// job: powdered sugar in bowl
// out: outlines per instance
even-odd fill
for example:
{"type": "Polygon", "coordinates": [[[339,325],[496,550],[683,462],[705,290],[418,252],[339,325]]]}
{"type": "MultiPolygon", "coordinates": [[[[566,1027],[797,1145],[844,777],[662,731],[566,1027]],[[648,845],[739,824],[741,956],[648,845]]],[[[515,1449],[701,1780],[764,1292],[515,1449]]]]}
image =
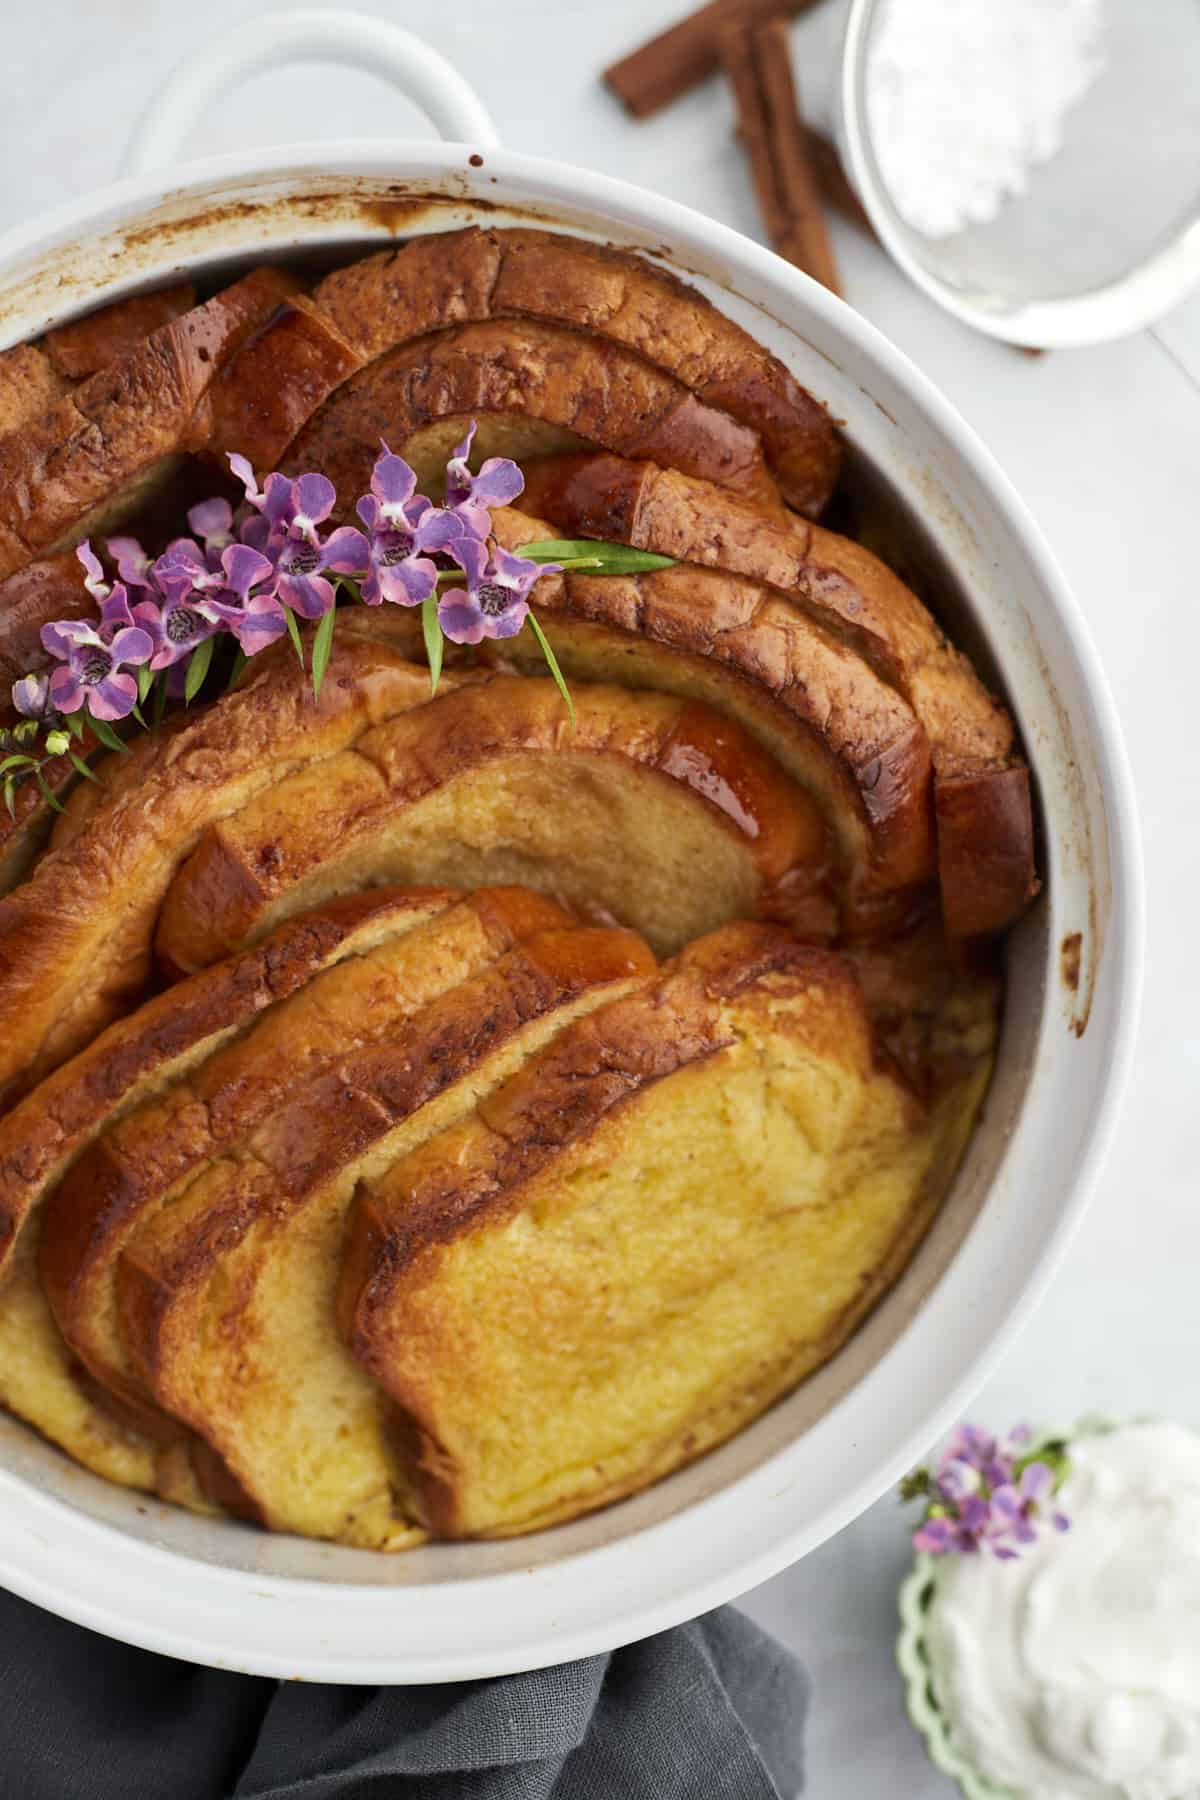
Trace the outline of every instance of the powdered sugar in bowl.
{"type": "Polygon", "coordinates": [[[948,9],[937,0],[853,0],[846,33],[841,91],[841,135],[846,164],[882,242],[914,281],[949,311],[991,336],[1037,348],[1081,344],[1117,337],[1151,323],[1200,283],[1200,109],[1195,100],[1200,74],[1200,14],[1191,0],[1070,0],[963,0],[948,9]]]}

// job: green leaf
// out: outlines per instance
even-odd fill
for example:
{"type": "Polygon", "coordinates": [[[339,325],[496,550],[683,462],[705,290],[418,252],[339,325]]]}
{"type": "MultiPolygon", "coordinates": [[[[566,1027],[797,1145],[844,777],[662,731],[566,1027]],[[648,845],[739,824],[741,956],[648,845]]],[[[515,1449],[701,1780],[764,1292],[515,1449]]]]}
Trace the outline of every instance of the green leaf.
{"type": "Polygon", "coordinates": [[[37,784],[43,799],[55,812],[62,813],[64,809],[61,803],[50,787],[40,767],[36,775],[37,784]]]}
{"type": "Polygon", "coordinates": [[[10,817],[15,822],[15,788],[12,776],[7,776],[4,781],[4,802],[10,817]]]}
{"type": "Polygon", "coordinates": [[[576,729],[576,716],[572,698],[568,687],[552,648],[532,609],[528,615],[528,621],[545,659],[551,674],[566,704],[572,731],[576,729]]]}
{"type": "Polygon", "coordinates": [[[436,695],[442,668],[444,653],[444,638],[438,617],[436,596],[430,594],[422,604],[422,627],[431,679],[431,694],[436,695]]]}
{"type": "Polygon", "coordinates": [[[168,670],[163,670],[159,674],[155,683],[153,697],[153,703],[151,714],[152,723],[156,725],[160,723],[164,717],[168,700],[168,670]]]}
{"type": "Polygon", "coordinates": [[[48,754],[52,757],[60,757],[68,751],[70,741],[69,734],[60,729],[49,732],[45,740],[45,747],[48,754]]]}
{"type": "Polygon", "coordinates": [[[314,699],[319,700],[322,685],[331,654],[336,618],[336,607],[331,607],[322,617],[315,632],[312,647],[311,668],[314,699]]]}
{"type": "Polygon", "coordinates": [[[27,744],[33,742],[37,735],[38,727],[38,721],[31,719],[23,721],[12,730],[12,740],[18,744],[27,744]]]}
{"type": "Polygon", "coordinates": [[[98,782],[98,778],[87,762],[74,752],[70,752],[70,760],[77,773],[81,776],[93,782],[98,782]]]}
{"type": "Polygon", "coordinates": [[[185,675],[184,694],[185,705],[189,705],[199,692],[205,680],[211,665],[216,639],[208,637],[192,652],[185,675]]]}
{"type": "Polygon", "coordinates": [[[244,651],[239,647],[236,652],[227,682],[225,692],[228,693],[232,692],[246,667],[249,659],[244,651]]]}
{"type": "Polygon", "coordinates": [[[77,712],[64,715],[64,722],[67,728],[77,740],[82,740],[84,736],[84,723],[81,715],[77,712]]]}
{"type": "Polygon", "coordinates": [[[130,754],[129,748],[114,731],[109,723],[96,717],[89,708],[85,708],[87,722],[98,741],[110,749],[125,754],[130,754]]]}
{"type": "Polygon", "coordinates": [[[535,562],[553,562],[562,565],[567,573],[572,567],[585,568],[597,575],[647,572],[672,566],[675,559],[625,545],[598,540],[540,540],[520,547],[515,553],[535,562]]]}
{"type": "Polygon", "coordinates": [[[304,650],[299,628],[295,615],[290,609],[284,608],[288,632],[299,660],[302,670],[305,666],[304,650]]]}
{"type": "Polygon", "coordinates": [[[145,663],[137,669],[136,675],[138,690],[138,699],[140,704],[144,704],[154,684],[155,672],[145,663]]]}
{"type": "Polygon", "coordinates": [[[36,759],[26,754],[15,753],[7,756],[0,760],[0,774],[4,774],[11,770],[26,767],[36,766],[36,759]]]}

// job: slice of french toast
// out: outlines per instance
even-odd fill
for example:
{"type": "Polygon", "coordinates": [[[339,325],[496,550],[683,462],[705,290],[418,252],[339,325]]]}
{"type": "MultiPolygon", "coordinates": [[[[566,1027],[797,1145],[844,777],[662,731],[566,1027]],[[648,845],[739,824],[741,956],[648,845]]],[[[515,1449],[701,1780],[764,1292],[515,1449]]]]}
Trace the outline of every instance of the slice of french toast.
{"type": "Polygon", "coordinates": [[[488,881],[515,882],[552,893],[591,914],[636,928],[659,950],[671,950],[729,917],[751,916],[770,889],[802,865],[819,873],[828,864],[824,825],[808,797],[737,724],[692,701],[604,686],[575,686],[573,726],[553,683],[497,675],[459,689],[361,736],[352,750],[284,779],[208,832],[171,882],[162,905],[156,942],[160,958],[171,973],[200,967],[322,897],[381,881],[432,881],[467,887],[488,881]]]}
{"type": "Polygon", "coordinates": [[[838,437],[827,412],[793,377],[782,363],[694,289],[640,255],[561,234],[525,229],[468,229],[418,238],[331,272],[317,287],[314,299],[369,361],[418,336],[469,322],[515,316],[569,327],[619,344],[689,387],[705,405],[718,408],[760,434],[770,467],[788,504],[816,516],[831,495],[840,461],[838,437]]]}
{"type": "Polygon", "coordinates": [[[474,454],[524,458],[591,445],[631,456],[649,456],[768,503],[779,501],[755,432],[697,398],[689,387],[610,340],[527,319],[504,319],[460,326],[404,344],[376,359],[334,392],[294,441],[284,463],[285,473],[319,469],[335,484],[343,513],[349,516],[357,497],[367,491],[382,437],[416,469],[419,491],[437,493],[448,457],[471,419],[478,425],[474,454]]]}
{"type": "Polygon", "coordinates": [[[939,877],[945,921],[952,936],[966,936],[1003,929],[1019,915],[1037,890],[1029,770],[1021,755],[1012,718],[912,591],[882,562],[859,544],[795,517],[772,516],[764,509],[678,470],[606,455],[552,458],[525,470],[527,506],[571,534],[611,539],[777,586],[907,698],[928,736],[932,750],[939,877]]]}
{"type": "Polygon", "coordinates": [[[319,703],[314,703],[310,676],[298,664],[287,643],[257,658],[242,687],[202,711],[138,738],[127,755],[110,757],[100,771],[101,785],[83,783],[71,793],[47,851],[26,881],[0,902],[0,1013],[8,1025],[0,1047],[0,1100],[9,1104],[144,996],[155,921],[171,876],[211,822],[238,808],[288,770],[345,748],[374,723],[429,700],[429,671],[408,662],[384,642],[358,631],[336,641],[319,703]]]}
{"type": "MultiPolygon", "coordinates": [[[[175,1202],[213,1157],[236,1153],[241,1142],[281,1109],[297,1085],[337,1066],[352,1051],[382,1040],[413,1012],[534,932],[569,922],[569,916],[550,900],[518,890],[487,890],[456,906],[437,890],[404,896],[366,913],[354,937],[354,953],[312,969],[304,985],[249,1024],[249,1028],[112,1124],[78,1158],[49,1201],[39,1260],[43,1286],[65,1340],[93,1377],[150,1431],[162,1424],[125,1352],[117,1314],[115,1277],[119,1254],[158,1209],[175,1202]]],[[[320,1114],[312,1116],[309,1134],[324,1132],[320,1114]]]]}
{"type": "Polygon", "coordinates": [[[207,302],[165,322],[61,396],[55,403],[0,437],[0,580],[41,554],[115,527],[172,474],[185,452],[205,446],[212,416],[206,404],[211,386],[234,349],[298,286],[293,278],[271,267],[255,270],[207,302]]]}
{"type": "Polygon", "coordinates": [[[353,1213],[338,1310],[349,1347],[398,1404],[397,1424],[421,1515],[439,1535],[503,1535],[571,1518],[640,1487],[723,1441],[829,1356],[908,1258],[957,1160],[986,1082],[987,1057],[930,1113],[874,1058],[869,1020],[858,984],[843,957],[796,943],[777,927],[735,924],[699,941],[632,994],[572,1025],[466,1119],[363,1186],[353,1213]]]}
{"type": "MultiPolygon", "coordinates": [[[[52,1290],[67,1313],[83,1297],[75,1291],[73,1258],[90,1252],[102,1260],[107,1239],[121,1228],[120,1193],[83,1184],[78,1208],[63,1201],[45,1240],[41,1232],[47,1204],[76,1161],[139,1106],[169,1121],[169,1101],[200,1063],[231,1044],[321,971],[363,954],[456,896],[382,890],[351,897],[289,923],[258,948],[174,988],[108,1029],[0,1119],[0,1401],[93,1471],[126,1485],[153,1488],[160,1479],[161,1448],[144,1433],[145,1420],[114,1403],[64,1341],[46,1295],[52,1290]]],[[[199,1497],[177,1478],[172,1498],[194,1504],[199,1497]]],[[[207,1093],[219,1106],[223,1091],[214,1087],[207,1093]]]]}
{"type": "MultiPolygon", "coordinates": [[[[853,935],[884,928],[901,919],[935,878],[929,742],[909,703],[852,650],[774,589],[744,577],[683,562],[671,568],[629,575],[590,576],[584,571],[542,577],[534,590],[535,607],[546,622],[556,655],[567,677],[662,691],[697,700],[738,721],[813,798],[825,819],[838,865],[835,885],[844,930],[853,935]]],[[[554,536],[554,527],[510,507],[493,514],[497,538],[508,548],[554,536]]],[[[544,668],[540,649],[527,633],[483,648],[490,663],[539,674],[544,668]]],[[[792,919],[804,928],[799,894],[792,919]]]]}
{"type": "MultiPolygon", "coordinates": [[[[376,1549],[405,1548],[412,1540],[412,1521],[379,1390],[347,1354],[336,1329],[335,1302],[345,1218],[359,1184],[465,1114],[567,1024],[645,978],[654,961],[643,942],[623,930],[580,927],[541,932],[394,1025],[384,1043],[342,1058],[328,1076],[296,1086],[291,1101],[240,1145],[236,1158],[219,1158],[175,1200],[155,1212],[125,1247],[118,1272],[118,1315],[129,1351],[160,1404],[204,1437],[250,1499],[262,1524],[376,1549]]],[[[423,961],[451,920],[447,914],[403,945],[415,981],[423,961]]]]}

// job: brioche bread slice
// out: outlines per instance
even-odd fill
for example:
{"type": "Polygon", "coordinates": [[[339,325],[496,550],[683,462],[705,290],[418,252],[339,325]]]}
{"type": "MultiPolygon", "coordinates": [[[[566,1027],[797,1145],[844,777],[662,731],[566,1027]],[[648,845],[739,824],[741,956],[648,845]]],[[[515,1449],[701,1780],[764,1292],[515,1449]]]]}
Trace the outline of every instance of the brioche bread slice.
{"type": "Polygon", "coordinates": [[[170,319],[64,395],[53,405],[0,438],[0,580],[41,553],[113,527],[171,473],[182,454],[207,442],[211,416],[204,406],[212,383],[235,348],[297,285],[281,270],[262,267],[202,305],[170,319]]]}
{"type": "MultiPolygon", "coordinates": [[[[117,1317],[114,1276],[121,1251],[157,1209],[174,1201],[212,1158],[230,1152],[282,1107],[298,1084],[334,1066],[352,1050],[384,1040],[409,1014],[533,932],[569,922],[555,903],[519,890],[488,890],[457,906],[441,891],[403,895],[364,917],[351,954],[312,970],[305,984],[158,1094],[152,1094],[94,1141],[63,1178],[50,1202],[39,1258],[42,1283],[64,1338],[91,1375],[151,1431],[160,1423],[125,1355],[117,1317]]],[[[314,1117],[309,1132],[321,1132],[321,1121],[314,1117]]]]}
{"type": "Polygon", "coordinates": [[[0,352],[0,437],[49,411],[71,388],[134,349],[152,331],[170,322],[194,305],[194,291],[189,284],[180,284],[148,294],[127,297],[47,332],[35,343],[21,343],[0,352]]]}
{"type": "MultiPolygon", "coordinates": [[[[656,690],[703,702],[739,722],[812,797],[826,821],[839,864],[837,885],[844,931],[876,930],[903,915],[935,876],[928,741],[908,702],[845,645],[770,586],[723,572],[683,562],[671,568],[626,576],[591,576],[581,571],[541,577],[534,594],[537,611],[546,620],[559,663],[569,678],[656,690]]],[[[542,673],[542,653],[529,633],[483,647],[492,665],[542,673]]],[[[497,537],[508,548],[555,535],[553,527],[508,507],[492,515],[497,537]]]]}
{"type": "Polygon", "coordinates": [[[731,1435],[830,1355],[905,1261],[948,1178],[980,1100],[985,1062],[933,1116],[873,1060],[869,1020],[855,978],[840,956],[796,943],[775,927],[734,924],[697,943],[632,994],[572,1025],[465,1120],[364,1185],[353,1214],[338,1309],[345,1336],[359,1362],[394,1398],[420,1514],[438,1535],[504,1535],[568,1519],[647,1484],[731,1435]]]}
{"type": "Polygon", "coordinates": [[[526,468],[527,506],[570,533],[616,540],[777,586],[909,700],[932,746],[939,877],[947,929],[956,937],[1000,930],[1016,919],[1037,891],[1029,771],[1020,753],[1013,721],[919,600],[884,563],[857,543],[793,517],[773,516],[740,498],[674,470],[603,455],[560,458],[526,468]]]}
{"type": "Polygon", "coordinates": [[[574,689],[575,727],[552,683],[498,675],[443,696],[362,736],[351,751],[287,778],[209,831],[175,876],[164,899],[156,940],[159,956],[171,972],[194,970],[329,894],[385,881],[433,881],[468,887],[483,881],[510,881],[558,895],[574,906],[639,930],[657,950],[672,949],[728,917],[751,915],[770,888],[802,864],[821,872],[827,861],[824,827],[807,797],[739,726],[703,706],[659,694],[583,684],[574,689]]]}
{"type": "Polygon", "coordinates": [[[479,425],[473,454],[524,458],[593,444],[626,455],[651,457],[770,503],[778,499],[756,433],[698,399],[688,387],[613,341],[530,320],[514,319],[463,325],[398,347],[369,364],[334,393],[294,441],[283,466],[287,472],[322,470],[336,486],[343,513],[349,514],[357,497],[367,491],[382,437],[416,469],[419,491],[434,493],[444,479],[445,463],[471,418],[479,425]]]}
{"type": "Polygon", "coordinates": [[[695,290],[638,254],[539,229],[468,229],[422,237],[332,272],[316,287],[315,299],[366,359],[376,359],[412,338],[459,324],[515,316],[568,327],[617,343],[682,382],[707,406],[719,408],[760,435],[771,468],[788,503],[815,516],[831,495],[839,467],[839,442],[826,410],[798,384],[783,364],[695,290]]]}
{"type": "Polygon", "coordinates": [[[203,711],[137,740],[129,755],[109,759],[101,789],[85,783],[71,794],[48,851],[25,883],[0,901],[0,1013],[7,1025],[0,1047],[0,1100],[10,1103],[138,1000],[148,977],[154,921],[173,872],[211,822],[242,805],[287,770],[345,748],[371,724],[429,700],[429,672],[400,658],[386,644],[350,632],[335,644],[319,704],[313,703],[311,683],[286,644],[258,658],[243,687],[203,711]]]}
{"type": "Polygon", "coordinates": [[[204,454],[226,474],[228,453],[244,455],[261,475],[276,467],[294,437],[329,396],[361,366],[362,358],[335,323],[303,294],[291,294],[257,327],[223,367],[211,389],[212,421],[204,454]]]}
{"type": "MultiPolygon", "coordinates": [[[[396,1024],[384,1043],[342,1059],[327,1078],[298,1086],[291,1104],[261,1125],[233,1159],[220,1160],[141,1228],[122,1256],[118,1278],[120,1320],[129,1349],[161,1405],[206,1437],[269,1526],[373,1548],[401,1548],[411,1540],[411,1524],[378,1390],[347,1354],[336,1329],[335,1303],[344,1221],[358,1185],[432,1134],[458,1120],[570,1021],[629,988],[655,966],[648,948],[629,932],[601,928],[567,928],[541,933],[396,1024]]],[[[404,947],[415,966],[431,952],[413,936],[404,947]]],[[[437,938],[449,916],[426,927],[426,938],[437,938]]]]}
{"type": "MultiPolygon", "coordinates": [[[[163,1104],[165,1096],[203,1060],[238,1036],[323,969],[372,949],[388,932],[406,927],[455,897],[382,891],[348,898],[286,926],[257,949],[179,985],[111,1027],[0,1120],[0,1401],[87,1467],[121,1484],[153,1488],[161,1455],[126,1412],[116,1408],[66,1347],[47,1299],[38,1266],[43,1206],[78,1158],[138,1105],[163,1104]]],[[[104,1212],[113,1194],[85,1191],[86,1219],[73,1210],[61,1242],[52,1230],[40,1248],[53,1285],[71,1282],[70,1254],[82,1234],[95,1230],[98,1247],[119,1222],[104,1212]]],[[[173,1498],[194,1504],[197,1499],[177,1485],[173,1498]]]]}

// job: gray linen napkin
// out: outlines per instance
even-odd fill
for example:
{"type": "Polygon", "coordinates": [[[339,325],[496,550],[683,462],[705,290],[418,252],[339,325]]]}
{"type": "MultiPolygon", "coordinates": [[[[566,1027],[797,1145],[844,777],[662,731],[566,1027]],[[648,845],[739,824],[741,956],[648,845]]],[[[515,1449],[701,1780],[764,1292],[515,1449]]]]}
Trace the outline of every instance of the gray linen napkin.
{"type": "Polygon", "coordinates": [[[0,1794],[22,1800],[676,1800],[790,1800],[800,1792],[807,1680],[790,1655],[743,1616],[728,1608],[618,1651],[524,1675],[426,1688],[358,1688],[276,1682],[201,1668],[111,1642],[0,1592],[0,1794]]]}

